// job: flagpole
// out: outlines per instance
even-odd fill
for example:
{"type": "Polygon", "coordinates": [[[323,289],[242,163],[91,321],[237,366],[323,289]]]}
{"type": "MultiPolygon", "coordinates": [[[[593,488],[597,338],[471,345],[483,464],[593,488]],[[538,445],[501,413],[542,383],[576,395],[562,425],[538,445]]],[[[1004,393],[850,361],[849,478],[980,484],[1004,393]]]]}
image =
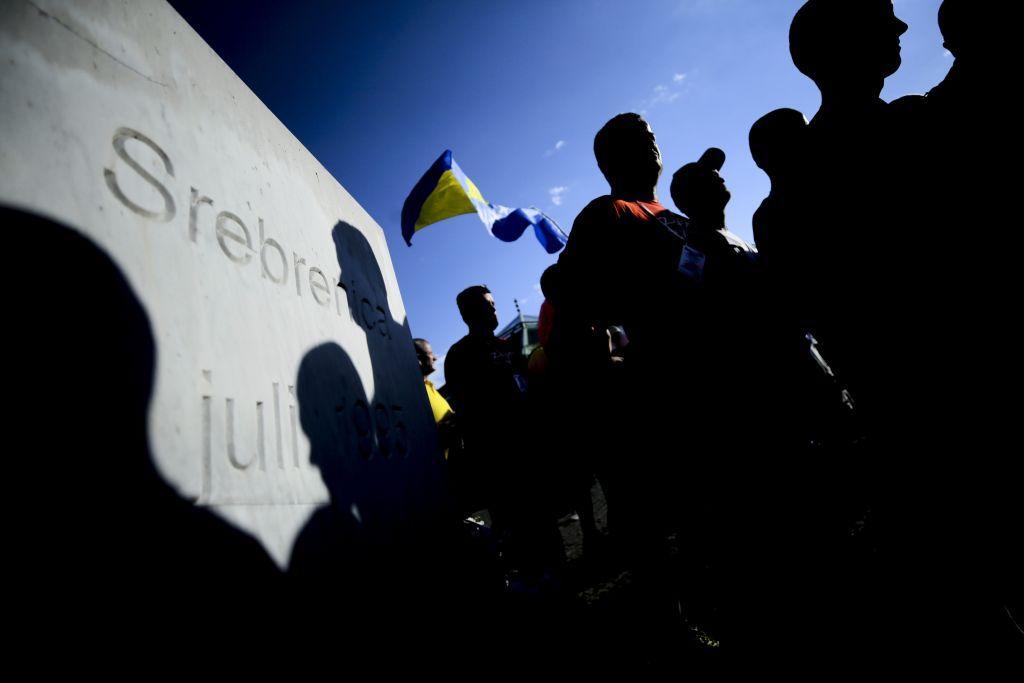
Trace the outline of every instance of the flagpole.
{"type": "Polygon", "coordinates": [[[518,300],[514,298],[514,304],[516,309],[522,332],[522,349],[525,350],[528,346],[528,335],[525,320],[520,307],[518,300]]]}

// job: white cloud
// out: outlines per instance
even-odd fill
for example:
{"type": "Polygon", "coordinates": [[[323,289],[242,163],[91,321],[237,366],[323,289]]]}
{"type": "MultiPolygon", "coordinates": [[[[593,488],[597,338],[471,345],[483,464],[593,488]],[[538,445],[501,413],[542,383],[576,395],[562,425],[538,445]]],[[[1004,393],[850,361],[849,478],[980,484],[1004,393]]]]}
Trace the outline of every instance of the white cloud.
{"type": "Polygon", "coordinates": [[[682,93],[680,89],[686,77],[686,73],[675,73],[672,78],[673,85],[658,84],[653,87],[651,96],[641,101],[639,107],[641,115],[646,115],[649,110],[659,105],[672,103],[678,99],[682,93]]]}
{"type": "Polygon", "coordinates": [[[567,192],[569,188],[564,186],[558,186],[548,189],[551,201],[555,206],[559,206],[562,204],[563,194],[567,192]]]}
{"type": "Polygon", "coordinates": [[[537,294],[542,296],[543,292],[540,283],[538,282],[533,285],[533,289],[537,294]]]}
{"type": "Polygon", "coordinates": [[[558,140],[553,147],[545,151],[544,156],[549,157],[553,155],[562,149],[566,145],[566,141],[562,140],[558,140]]]}
{"type": "Polygon", "coordinates": [[[679,92],[669,92],[666,90],[662,91],[657,91],[654,97],[650,101],[648,106],[654,106],[658,104],[672,103],[681,96],[679,92]]]}

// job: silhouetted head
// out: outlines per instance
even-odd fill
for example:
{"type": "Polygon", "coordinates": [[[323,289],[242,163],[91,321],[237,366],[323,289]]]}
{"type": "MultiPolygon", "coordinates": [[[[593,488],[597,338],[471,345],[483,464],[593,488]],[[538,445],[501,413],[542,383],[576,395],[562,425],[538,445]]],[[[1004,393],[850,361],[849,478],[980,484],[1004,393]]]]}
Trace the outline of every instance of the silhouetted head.
{"type": "Polygon", "coordinates": [[[653,197],[653,193],[662,169],[661,155],[651,128],[643,118],[634,113],[618,114],[606,123],[595,136],[594,151],[598,166],[609,183],[614,194],[629,197],[636,195],[653,197]]]}
{"type": "Polygon", "coordinates": [[[358,228],[344,221],[338,221],[332,231],[338,263],[341,271],[338,286],[345,288],[352,317],[368,334],[368,339],[371,343],[371,354],[393,335],[389,328],[397,323],[391,317],[386,283],[375,253],[366,236],[358,228]]]}
{"type": "Polygon", "coordinates": [[[154,339],[146,312],[123,274],[106,253],[80,233],[38,215],[0,208],[0,222],[12,253],[20,255],[6,271],[24,291],[12,296],[7,311],[15,327],[4,346],[19,398],[14,428],[27,430],[28,443],[35,444],[31,462],[51,466],[61,485],[76,486],[98,499],[122,496],[125,481],[137,487],[136,473],[152,470],[146,440],[148,408],[152,392],[156,356],[154,339]]]}
{"type": "Polygon", "coordinates": [[[895,16],[891,0],[809,0],[797,11],[790,28],[790,50],[795,66],[818,85],[820,89],[840,92],[848,88],[875,87],[880,92],[885,78],[895,73],[901,63],[900,36],[908,29],[907,25],[895,16]]]}
{"type": "Polygon", "coordinates": [[[541,290],[546,300],[550,301],[553,305],[557,305],[559,299],[561,294],[561,284],[560,271],[557,263],[548,267],[542,274],[540,281],[541,290]]]}
{"type": "Polygon", "coordinates": [[[482,285],[475,285],[465,289],[457,295],[456,302],[461,316],[471,332],[476,333],[491,333],[497,328],[498,324],[495,301],[489,289],[482,285]]]}
{"type": "Polygon", "coordinates": [[[426,377],[436,371],[436,363],[438,359],[434,353],[430,344],[427,340],[420,338],[414,338],[413,342],[421,374],[426,377]]]}
{"type": "Polygon", "coordinates": [[[773,181],[793,171],[801,155],[803,139],[808,123],[803,114],[795,109],[781,108],[768,113],[755,122],[749,133],[749,145],[753,160],[773,181]]]}
{"type": "Polygon", "coordinates": [[[994,35],[994,29],[990,5],[976,0],[944,0],[939,9],[938,16],[939,27],[943,37],[944,45],[957,59],[970,58],[991,51],[994,43],[998,40],[994,35]]]}
{"type": "Polygon", "coordinates": [[[725,153],[717,148],[709,148],[702,155],[698,161],[684,165],[674,174],[671,186],[671,194],[676,206],[692,220],[700,222],[717,221],[723,214],[731,195],[719,173],[725,161],[725,153]]]}
{"type": "Polygon", "coordinates": [[[319,469],[324,482],[335,502],[349,498],[354,483],[352,474],[358,469],[355,463],[361,446],[365,457],[370,452],[362,442],[372,438],[372,428],[362,381],[349,355],[336,343],[324,343],[305,353],[299,367],[296,382],[300,424],[310,443],[310,462],[319,469]]]}

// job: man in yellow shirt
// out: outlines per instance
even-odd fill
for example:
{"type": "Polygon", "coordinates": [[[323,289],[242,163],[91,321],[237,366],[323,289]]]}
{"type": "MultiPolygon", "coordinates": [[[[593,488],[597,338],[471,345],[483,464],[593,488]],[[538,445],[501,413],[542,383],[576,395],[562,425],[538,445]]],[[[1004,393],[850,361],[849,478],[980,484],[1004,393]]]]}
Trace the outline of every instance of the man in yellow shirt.
{"type": "Polygon", "coordinates": [[[437,390],[434,385],[427,377],[435,371],[437,359],[429,342],[421,337],[413,340],[420,369],[423,376],[427,395],[435,421],[439,425],[451,417],[454,413],[447,401],[437,390]]]}

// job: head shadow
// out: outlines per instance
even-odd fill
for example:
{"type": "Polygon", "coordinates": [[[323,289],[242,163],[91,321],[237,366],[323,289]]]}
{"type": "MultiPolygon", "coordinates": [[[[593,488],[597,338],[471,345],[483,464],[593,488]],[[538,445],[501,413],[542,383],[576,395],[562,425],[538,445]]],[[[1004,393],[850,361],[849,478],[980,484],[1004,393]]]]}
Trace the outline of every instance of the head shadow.
{"type": "Polygon", "coordinates": [[[370,403],[377,452],[386,459],[410,456],[409,433],[431,434],[427,411],[421,410],[426,404],[421,375],[407,318],[400,322],[394,319],[390,310],[387,285],[375,252],[363,232],[345,221],[337,221],[332,231],[340,273],[338,286],[345,289],[351,318],[365,334],[372,372],[374,394],[370,403]]]}
{"type": "Polygon", "coordinates": [[[330,496],[330,504],[314,515],[301,534],[293,552],[292,567],[300,573],[316,573],[336,563],[329,558],[345,556],[354,545],[379,547],[397,544],[416,527],[430,523],[431,498],[443,490],[441,472],[433,455],[436,448],[436,432],[407,320],[398,323],[391,315],[386,282],[372,245],[358,228],[342,220],[333,225],[332,236],[340,269],[338,286],[344,288],[352,321],[364,335],[369,367],[357,366],[365,356],[345,350],[339,343],[329,342],[318,345],[305,354],[299,366],[296,388],[302,429],[309,439],[311,463],[318,468],[330,496]]]}
{"type": "MultiPolygon", "coordinates": [[[[382,559],[402,552],[417,532],[435,521],[430,515],[432,498],[443,490],[441,472],[432,456],[436,446],[436,432],[407,320],[400,323],[391,316],[386,282],[374,250],[362,231],[343,220],[333,226],[332,236],[340,269],[338,286],[344,288],[352,321],[364,334],[369,367],[356,366],[364,356],[331,341],[317,345],[304,355],[298,369],[296,387],[301,426],[310,443],[310,461],[319,471],[330,496],[329,504],[316,511],[300,533],[292,552],[289,572],[313,583],[330,582],[340,590],[339,576],[366,584],[371,574],[380,575],[382,559]]],[[[371,583],[383,590],[376,578],[371,583]]]]}
{"type": "MultiPolygon", "coordinates": [[[[21,480],[46,489],[47,505],[24,501],[33,514],[22,523],[25,559],[38,564],[31,581],[47,582],[55,600],[70,590],[69,600],[87,601],[102,594],[105,609],[145,610],[149,618],[160,618],[159,606],[200,605],[217,585],[272,586],[279,571],[254,538],[184,498],[158,474],[149,445],[147,419],[153,391],[157,356],[154,336],[146,310],[121,271],[104,251],[76,230],[38,215],[0,207],[0,224],[14,253],[45,258],[46,270],[41,278],[40,260],[26,259],[4,274],[30,289],[16,299],[9,313],[21,329],[18,335],[4,342],[20,392],[14,425],[24,456],[18,460],[21,480]]],[[[199,462],[199,453],[183,454],[199,462]]]]}

